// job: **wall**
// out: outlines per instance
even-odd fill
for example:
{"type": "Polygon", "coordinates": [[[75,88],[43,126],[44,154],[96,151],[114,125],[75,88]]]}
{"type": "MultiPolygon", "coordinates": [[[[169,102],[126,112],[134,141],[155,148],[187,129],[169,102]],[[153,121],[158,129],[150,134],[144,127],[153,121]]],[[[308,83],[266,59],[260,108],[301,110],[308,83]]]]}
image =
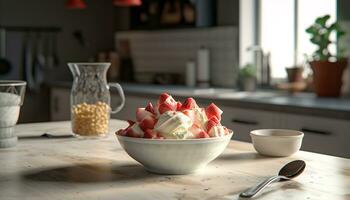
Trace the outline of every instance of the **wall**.
{"type": "Polygon", "coordinates": [[[158,72],[168,73],[185,74],[185,67],[188,60],[196,60],[197,52],[202,45],[210,50],[211,82],[212,86],[227,87],[235,87],[238,73],[238,31],[236,27],[224,26],[226,27],[197,28],[193,29],[163,30],[155,31],[130,31],[120,32],[116,34],[116,46],[118,46],[118,41],[126,39],[130,41],[130,46],[135,69],[136,79],[140,81],[142,79],[152,80],[151,76],[158,72]]]}
{"type": "MultiPolygon", "coordinates": [[[[58,41],[58,46],[59,66],[49,71],[46,75],[46,80],[71,80],[71,75],[66,64],[67,62],[78,61],[87,61],[89,57],[95,55],[97,51],[104,50],[109,50],[114,48],[113,37],[113,33],[115,28],[121,20],[115,18],[115,8],[112,4],[112,0],[85,0],[88,5],[87,9],[83,10],[69,10],[64,7],[65,0],[51,0],[47,1],[39,0],[0,0],[0,25],[5,26],[54,26],[61,27],[62,31],[57,35],[58,41]],[[82,47],[72,35],[75,30],[81,30],[88,42],[88,47],[82,47]]],[[[21,111],[20,122],[49,121],[49,90],[44,88],[40,92],[36,93],[27,90],[24,104],[21,111]]],[[[21,45],[17,41],[18,47],[12,49],[14,63],[17,64],[16,68],[22,68],[22,52],[21,45]]],[[[17,32],[10,32],[7,39],[14,38],[22,39],[21,34],[17,32]]],[[[122,11],[124,8],[117,8],[122,11]]]]}
{"type": "Polygon", "coordinates": [[[87,58],[95,55],[97,51],[113,48],[114,14],[114,7],[111,0],[85,0],[88,5],[87,9],[81,10],[69,10],[64,7],[65,0],[52,0],[48,1],[38,0],[0,0],[0,25],[17,26],[54,26],[61,27],[63,31],[58,34],[58,50],[60,61],[60,66],[52,71],[53,76],[66,80],[70,79],[70,73],[65,64],[70,61],[87,61],[87,58]],[[81,47],[77,41],[73,38],[72,33],[76,30],[81,30],[88,41],[88,47],[81,47]]]}
{"type": "Polygon", "coordinates": [[[217,22],[218,26],[237,26],[238,28],[239,22],[239,0],[217,0],[217,22]]]}

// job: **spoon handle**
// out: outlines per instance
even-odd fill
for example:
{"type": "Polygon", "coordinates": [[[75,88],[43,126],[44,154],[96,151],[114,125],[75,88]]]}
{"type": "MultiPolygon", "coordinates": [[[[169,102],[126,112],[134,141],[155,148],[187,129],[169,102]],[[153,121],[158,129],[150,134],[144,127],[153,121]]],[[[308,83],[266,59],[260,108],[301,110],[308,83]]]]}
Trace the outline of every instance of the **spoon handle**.
{"type": "Polygon", "coordinates": [[[246,190],[240,194],[240,197],[249,198],[254,196],[262,190],[271,183],[276,182],[282,179],[286,179],[286,177],[282,176],[273,176],[261,182],[255,186],[250,188],[246,190]]]}

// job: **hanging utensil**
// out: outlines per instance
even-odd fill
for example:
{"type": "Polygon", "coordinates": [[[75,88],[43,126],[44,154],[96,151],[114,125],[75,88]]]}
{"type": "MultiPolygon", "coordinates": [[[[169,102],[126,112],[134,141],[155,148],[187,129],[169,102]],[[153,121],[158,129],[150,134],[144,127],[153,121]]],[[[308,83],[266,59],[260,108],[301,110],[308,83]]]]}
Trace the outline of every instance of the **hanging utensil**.
{"type": "Polygon", "coordinates": [[[44,41],[41,33],[39,31],[36,35],[36,50],[35,59],[34,59],[36,62],[35,68],[36,74],[35,73],[36,86],[37,90],[39,90],[41,85],[44,81],[44,76],[46,61],[44,54],[43,47],[44,49],[44,41]]]}
{"type": "Polygon", "coordinates": [[[46,60],[45,67],[47,69],[52,69],[54,66],[53,46],[53,38],[52,33],[49,32],[45,34],[44,51],[46,54],[44,55],[46,60]]]}
{"type": "Polygon", "coordinates": [[[60,63],[58,55],[58,51],[57,42],[58,38],[57,37],[57,32],[52,32],[52,48],[53,62],[55,67],[58,67],[60,63]]]}
{"type": "Polygon", "coordinates": [[[33,69],[32,65],[33,61],[32,52],[33,51],[32,38],[31,32],[26,32],[25,35],[25,39],[23,45],[23,55],[24,75],[26,82],[27,80],[27,85],[29,90],[34,90],[35,88],[35,82],[33,74],[33,69]]]}
{"type": "Polygon", "coordinates": [[[6,56],[6,31],[5,29],[1,29],[0,32],[0,46],[0,75],[9,73],[11,70],[12,66],[10,62],[5,58],[6,56]]]}

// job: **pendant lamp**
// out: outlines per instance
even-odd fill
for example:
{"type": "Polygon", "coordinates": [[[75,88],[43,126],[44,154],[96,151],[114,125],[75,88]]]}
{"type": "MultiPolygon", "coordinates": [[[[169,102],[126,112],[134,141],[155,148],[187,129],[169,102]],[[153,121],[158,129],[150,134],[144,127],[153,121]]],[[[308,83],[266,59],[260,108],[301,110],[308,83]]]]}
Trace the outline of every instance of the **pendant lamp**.
{"type": "Polygon", "coordinates": [[[87,6],[85,2],[83,1],[85,0],[67,0],[65,4],[65,7],[69,9],[85,9],[87,6]]]}
{"type": "Polygon", "coordinates": [[[135,6],[139,6],[143,4],[142,3],[141,0],[113,0],[113,4],[116,6],[127,7],[135,6]]]}

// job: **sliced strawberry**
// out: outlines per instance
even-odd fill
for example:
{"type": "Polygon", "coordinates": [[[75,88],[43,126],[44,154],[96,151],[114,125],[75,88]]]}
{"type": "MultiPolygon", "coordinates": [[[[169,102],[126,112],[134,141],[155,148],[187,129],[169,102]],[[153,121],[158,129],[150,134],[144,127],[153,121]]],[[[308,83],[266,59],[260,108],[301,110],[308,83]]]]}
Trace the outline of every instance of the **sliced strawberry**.
{"type": "Polygon", "coordinates": [[[220,124],[220,120],[215,116],[213,116],[209,119],[207,120],[210,120],[216,123],[216,124],[220,124]]]}
{"type": "Polygon", "coordinates": [[[162,136],[160,136],[159,133],[155,139],[166,139],[162,136]]]}
{"type": "Polygon", "coordinates": [[[135,122],[131,120],[127,120],[127,121],[129,124],[129,126],[127,128],[118,130],[116,133],[118,135],[120,135],[125,136],[127,131],[129,130],[127,129],[130,129],[135,123],[135,122]]]}
{"type": "Polygon", "coordinates": [[[114,134],[124,136],[126,135],[126,131],[125,130],[127,129],[120,129],[114,134]]]}
{"type": "Polygon", "coordinates": [[[131,120],[127,120],[127,121],[129,124],[129,126],[133,126],[131,125],[135,124],[135,122],[131,120]]]}
{"type": "Polygon", "coordinates": [[[209,134],[204,131],[199,132],[196,136],[196,138],[208,138],[211,136],[207,135],[209,134]]]}
{"type": "Polygon", "coordinates": [[[173,110],[171,111],[176,111],[177,107],[177,103],[171,96],[166,93],[162,93],[164,94],[161,94],[158,100],[157,105],[157,109],[159,114],[161,114],[167,111],[173,110]]]}
{"type": "Polygon", "coordinates": [[[221,120],[221,114],[224,112],[213,103],[211,103],[205,110],[206,114],[209,120],[212,116],[216,116],[219,121],[221,120]]]}
{"type": "Polygon", "coordinates": [[[219,125],[220,125],[220,123],[216,116],[212,116],[207,122],[206,124],[206,128],[207,132],[211,132],[209,131],[213,128],[212,127],[219,125]]]}
{"type": "Polygon", "coordinates": [[[162,93],[159,97],[158,102],[158,104],[164,103],[169,97],[172,97],[170,95],[166,93],[162,93]]]}
{"type": "Polygon", "coordinates": [[[182,105],[183,104],[179,101],[178,100],[176,110],[179,111],[181,109],[182,105]]]}
{"type": "Polygon", "coordinates": [[[145,118],[141,121],[139,125],[142,130],[144,131],[148,129],[153,129],[157,121],[155,118],[151,117],[147,117],[145,118]]]}
{"type": "Polygon", "coordinates": [[[192,109],[196,107],[198,107],[198,105],[197,105],[195,100],[192,98],[187,98],[182,105],[182,106],[180,110],[183,110],[192,109]]]}
{"type": "Polygon", "coordinates": [[[165,112],[169,111],[173,111],[175,110],[174,107],[165,102],[161,104],[160,103],[158,110],[159,108],[159,113],[162,114],[165,112]]]}
{"type": "Polygon", "coordinates": [[[149,138],[154,139],[158,137],[158,136],[157,132],[151,129],[146,129],[148,130],[145,130],[144,138],[149,138]]]}
{"type": "Polygon", "coordinates": [[[144,109],[146,108],[138,108],[136,112],[136,118],[138,122],[141,122],[144,118],[149,117],[154,117],[154,115],[150,112],[146,110],[144,109]]]}
{"type": "Polygon", "coordinates": [[[156,114],[153,106],[151,102],[149,102],[146,107],[145,110],[153,114],[156,114]]]}
{"type": "Polygon", "coordinates": [[[135,124],[131,126],[132,127],[126,129],[126,136],[133,137],[141,137],[141,139],[144,135],[144,133],[141,129],[137,123],[135,123],[135,124]]]}

